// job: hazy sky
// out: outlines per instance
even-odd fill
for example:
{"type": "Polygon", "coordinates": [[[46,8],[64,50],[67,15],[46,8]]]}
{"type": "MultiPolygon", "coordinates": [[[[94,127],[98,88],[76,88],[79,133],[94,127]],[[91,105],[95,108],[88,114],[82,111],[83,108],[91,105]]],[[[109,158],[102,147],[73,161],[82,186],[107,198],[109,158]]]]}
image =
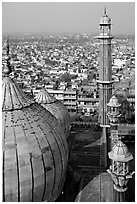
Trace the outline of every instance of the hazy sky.
{"type": "Polygon", "coordinates": [[[108,16],[112,19],[112,34],[135,34],[135,3],[133,2],[73,2],[15,2],[2,2],[2,31],[10,33],[11,32],[82,32],[89,33],[99,32],[99,21],[103,14],[104,7],[106,7],[108,16]]]}

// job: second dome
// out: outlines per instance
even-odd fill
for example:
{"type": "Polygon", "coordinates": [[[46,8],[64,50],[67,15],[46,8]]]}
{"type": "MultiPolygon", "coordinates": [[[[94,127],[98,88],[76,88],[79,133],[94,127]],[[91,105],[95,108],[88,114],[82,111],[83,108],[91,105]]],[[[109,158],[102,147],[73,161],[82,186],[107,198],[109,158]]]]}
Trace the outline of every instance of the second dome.
{"type": "Polygon", "coordinates": [[[69,136],[70,122],[70,116],[66,107],[59,101],[54,97],[49,94],[45,89],[41,89],[43,90],[40,90],[38,94],[36,95],[35,100],[38,104],[40,104],[45,108],[53,115],[54,115],[59,122],[67,138],[69,136]]]}

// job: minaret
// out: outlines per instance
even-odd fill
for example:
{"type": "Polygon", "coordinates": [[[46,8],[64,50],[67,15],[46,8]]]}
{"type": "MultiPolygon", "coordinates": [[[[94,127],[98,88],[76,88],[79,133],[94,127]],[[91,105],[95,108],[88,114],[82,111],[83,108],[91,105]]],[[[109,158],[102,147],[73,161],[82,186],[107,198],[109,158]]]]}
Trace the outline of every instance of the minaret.
{"type": "Polygon", "coordinates": [[[111,34],[111,19],[107,16],[106,11],[106,9],[104,9],[104,14],[100,21],[100,34],[97,38],[100,40],[99,59],[99,82],[98,80],[99,88],[99,96],[100,100],[99,105],[99,121],[101,126],[104,127],[109,127],[109,122],[107,114],[107,104],[112,94],[112,82],[113,84],[112,77],[111,58],[111,41],[113,38],[113,36],[111,34]]]}
{"type": "Polygon", "coordinates": [[[121,105],[122,104],[119,104],[118,100],[115,95],[113,95],[110,99],[108,104],[107,102],[108,110],[108,115],[110,122],[110,143],[109,148],[110,148],[109,150],[111,151],[113,146],[117,143],[119,139],[121,139],[118,134],[118,122],[119,118],[121,115],[119,111],[119,109],[121,105]]]}
{"type": "Polygon", "coordinates": [[[123,142],[119,140],[113,147],[111,152],[108,153],[109,158],[112,160],[112,164],[108,170],[107,168],[107,171],[111,176],[113,183],[114,193],[113,191],[114,202],[127,202],[127,198],[126,194],[128,189],[127,186],[129,179],[131,179],[134,172],[130,172],[129,167],[129,160],[130,162],[133,158],[132,154],[129,152],[127,147],[123,142]]]}
{"type": "Polygon", "coordinates": [[[110,161],[111,159],[111,164],[109,169],[106,171],[110,174],[114,185],[113,184],[114,189],[113,193],[114,201],[117,202],[126,202],[127,200],[127,194],[126,194],[128,189],[127,186],[129,179],[131,179],[134,172],[131,173],[129,170],[129,161],[133,159],[133,158],[132,154],[128,151],[128,147],[122,142],[120,137],[118,134],[118,127],[117,129],[118,124],[118,120],[121,115],[119,111],[121,104],[119,104],[118,100],[114,94],[110,99],[108,105],[107,103],[108,109],[108,115],[110,122],[110,146],[109,144],[110,151],[108,154],[110,161]]]}

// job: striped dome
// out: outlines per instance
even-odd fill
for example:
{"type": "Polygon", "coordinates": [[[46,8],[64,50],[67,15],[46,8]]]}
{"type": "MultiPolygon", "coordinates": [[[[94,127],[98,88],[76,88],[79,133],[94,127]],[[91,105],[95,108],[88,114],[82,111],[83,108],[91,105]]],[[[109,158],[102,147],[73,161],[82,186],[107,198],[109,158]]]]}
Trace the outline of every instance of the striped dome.
{"type": "Polygon", "coordinates": [[[127,146],[120,140],[119,140],[113,148],[111,152],[109,152],[109,158],[115,161],[127,162],[131,160],[132,158],[133,160],[133,156],[132,155],[128,150],[127,146]]]}
{"type": "Polygon", "coordinates": [[[42,90],[40,91],[39,92],[35,98],[36,102],[40,104],[45,108],[53,115],[54,115],[59,122],[67,138],[69,136],[70,122],[70,116],[66,108],[62,103],[52,96],[45,90],[42,90]]]}
{"type": "Polygon", "coordinates": [[[111,20],[106,13],[106,7],[104,10],[104,14],[100,21],[100,24],[106,24],[104,25],[109,24],[110,25],[111,24],[111,20]]]}
{"type": "Polygon", "coordinates": [[[122,105],[120,104],[119,104],[118,100],[114,94],[110,99],[108,104],[107,105],[111,107],[118,107],[122,105]]]}
{"type": "Polygon", "coordinates": [[[67,142],[63,132],[59,124],[54,116],[48,111],[38,104],[28,98],[16,83],[9,77],[5,77],[3,80],[2,89],[3,98],[2,99],[2,109],[3,115],[2,130],[3,134],[2,138],[3,146],[2,148],[3,152],[3,201],[8,202],[28,202],[55,201],[60,194],[62,190],[64,182],[68,156],[67,142]]]}
{"type": "Polygon", "coordinates": [[[106,24],[110,25],[111,23],[111,19],[106,15],[102,17],[100,21],[101,26],[103,24],[107,25],[106,24]]]}
{"type": "Polygon", "coordinates": [[[113,147],[113,153],[119,155],[126,155],[128,153],[128,149],[126,145],[121,141],[117,141],[119,142],[113,147]]]}

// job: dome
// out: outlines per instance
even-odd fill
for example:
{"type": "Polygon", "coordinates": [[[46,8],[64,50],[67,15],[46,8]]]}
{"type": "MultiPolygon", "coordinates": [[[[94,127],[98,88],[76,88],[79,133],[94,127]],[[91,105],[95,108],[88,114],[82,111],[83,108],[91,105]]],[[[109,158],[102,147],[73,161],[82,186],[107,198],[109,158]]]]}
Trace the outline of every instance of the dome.
{"type": "Polygon", "coordinates": [[[82,189],[77,196],[75,200],[75,202],[115,202],[114,191],[113,187],[113,183],[110,176],[107,172],[103,172],[95,177],[83,188],[80,189],[82,189]]]}
{"type": "Polygon", "coordinates": [[[111,22],[111,19],[106,15],[107,16],[103,16],[100,21],[100,25],[105,24],[105,25],[109,24],[110,26],[111,22]]]}
{"type": "Polygon", "coordinates": [[[127,146],[120,140],[119,140],[114,147],[113,147],[111,152],[109,152],[109,158],[115,161],[127,162],[131,160],[132,158],[133,160],[133,156],[132,155],[128,150],[127,146]]]}
{"type": "MultiPolygon", "coordinates": [[[[85,187],[84,183],[83,178],[80,184],[80,191],[77,196],[75,200],[75,202],[115,202],[123,202],[123,198],[122,197],[114,188],[114,184],[109,173],[107,172],[102,172],[91,180],[89,182],[85,187]]],[[[132,180],[128,182],[127,187],[128,185],[128,190],[126,191],[124,195],[125,195],[124,202],[131,202],[131,201],[135,202],[135,179],[134,176],[132,180]]]]}
{"type": "Polygon", "coordinates": [[[107,105],[111,107],[117,107],[121,106],[118,101],[118,100],[114,94],[110,99],[108,104],[107,105]]]}
{"type": "Polygon", "coordinates": [[[100,21],[100,24],[106,24],[104,25],[108,24],[111,24],[111,20],[106,13],[106,7],[104,10],[104,14],[100,21]]]}
{"type": "Polygon", "coordinates": [[[66,107],[59,101],[48,93],[48,91],[44,90],[43,90],[39,91],[39,92],[35,98],[35,101],[40,104],[45,108],[53,115],[54,115],[59,122],[67,138],[69,136],[70,122],[70,116],[68,112],[66,107]]]}
{"type": "Polygon", "coordinates": [[[119,142],[113,147],[113,153],[119,155],[124,155],[128,153],[128,149],[126,145],[121,141],[117,141],[119,142]]]}
{"type": "Polygon", "coordinates": [[[58,122],[54,116],[47,110],[38,104],[33,100],[29,99],[16,83],[12,79],[8,77],[4,77],[2,87],[2,117],[3,121],[2,124],[2,129],[3,135],[2,136],[3,148],[2,146],[3,154],[3,201],[8,202],[28,202],[55,201],[60,194],[62,190],[65,178],[65,174],[67,165],[68,153],[67,142],[63,132],[58,122]]]}

